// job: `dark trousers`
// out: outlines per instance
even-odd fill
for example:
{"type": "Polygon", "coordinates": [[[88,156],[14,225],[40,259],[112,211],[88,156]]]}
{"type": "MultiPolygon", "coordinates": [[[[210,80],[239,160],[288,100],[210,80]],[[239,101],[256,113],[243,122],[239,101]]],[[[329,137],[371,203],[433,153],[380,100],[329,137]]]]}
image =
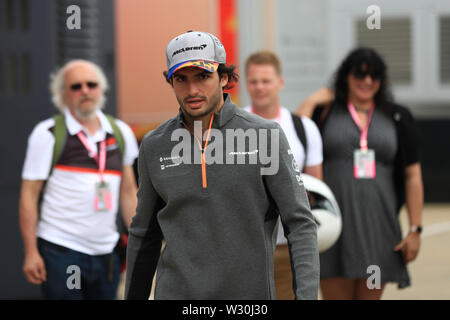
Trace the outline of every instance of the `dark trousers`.
{"type": "Polygon", "coordinates": [[[119,281],[120,271],[120,264],[118,255],[114,253],[103,255],[92,256],[63,247],[39,238],[38,241],[38,247],[45,264],[47,279],[41,286],[44,299],[59,300],[112,300],[116,299],[116,294],[119,281]]]}

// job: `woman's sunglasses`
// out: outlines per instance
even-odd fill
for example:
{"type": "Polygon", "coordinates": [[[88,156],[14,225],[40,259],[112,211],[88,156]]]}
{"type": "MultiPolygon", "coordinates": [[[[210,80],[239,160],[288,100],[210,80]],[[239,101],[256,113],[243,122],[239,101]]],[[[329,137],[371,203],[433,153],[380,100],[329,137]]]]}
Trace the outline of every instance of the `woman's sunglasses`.
{"type": "Polygon", "coordinates": [[[374,72],[358,70],[356,70],[352,72],[352,74],[356,79],[361,80],[365,79],[368,75],[369,76],[374,80],[377,80],[381,78],[382,77],[378,74],[374,72]]]}
{"type": "MultiPolygon", "coordinates": [[[[82,89],[83,83],[76,83],[69,86],[72,91],[78,91],[82,89]]],[[[98,87],[98,83],[96,82],[86,82],[87,87],[90,89],[94,89],[98,87]]]]}

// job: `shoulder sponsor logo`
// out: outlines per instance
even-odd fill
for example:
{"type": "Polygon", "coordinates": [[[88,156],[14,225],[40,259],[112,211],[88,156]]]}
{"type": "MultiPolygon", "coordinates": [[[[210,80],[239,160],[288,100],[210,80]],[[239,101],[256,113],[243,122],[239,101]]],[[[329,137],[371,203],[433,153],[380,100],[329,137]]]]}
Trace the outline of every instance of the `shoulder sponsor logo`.
{"type": "Polygon", "coordinates": [[[182,48],[173,52],[172,57],[173,57],[178,54],[181,53],[188,51],[197,50],[202,50],[206,48],[208,46],[205,44],[203,44],[199,46],[195,46],[182,48]]]}
{"type": "Polygon", "coordinates": [[[300,169],[298,165],[295,160],[296,159],[292,159],[292,167],[294,171],[300,173],[300,169]]]}

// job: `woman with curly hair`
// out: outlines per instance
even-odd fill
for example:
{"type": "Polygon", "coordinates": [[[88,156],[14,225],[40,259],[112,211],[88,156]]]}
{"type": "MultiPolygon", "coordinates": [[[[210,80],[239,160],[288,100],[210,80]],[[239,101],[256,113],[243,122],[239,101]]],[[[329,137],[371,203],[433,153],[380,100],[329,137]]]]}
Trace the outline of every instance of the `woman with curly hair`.
{"type": "Polygon", "coordinates": [[[297,113],[314,119],[321,130],[323,141],[323,178],[334,192],[341,209],[343,218],[342,234],[334,246],[320,255],[321,277],[321,290],[324,299],[380,299],[386,282],[396,282],[401,289],[411,284],[406,264],[416,259],[419,250],[423,202],[423,188],[419,152],[419,135],[413,117],[407,109],[394,103],[389,88],[386,65],[377,52],[369,48],[359,48],[350,52],[339,67],[335,75],[333,89],[323,88],[315,92],[304,101],[297,113]],[[409,232],[403,240],[398,216],[399,210],[406,201],[410,227],[409,232]],[[373,269],[379,273],[372,276],[373,269]]]}

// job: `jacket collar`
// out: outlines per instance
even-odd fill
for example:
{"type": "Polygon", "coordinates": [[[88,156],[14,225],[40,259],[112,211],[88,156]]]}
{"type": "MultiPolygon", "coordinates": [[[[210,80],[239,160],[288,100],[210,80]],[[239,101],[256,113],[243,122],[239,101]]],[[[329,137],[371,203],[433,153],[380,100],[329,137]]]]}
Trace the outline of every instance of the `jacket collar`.
{"type": "MultiPolygon", "coordinates": [[[[237,107],[232,101],[230,96],[227,92],[223,94],[224,100],[224,104],[220,110],[219,112],[215,112],[214,115],[214,121],[213,123],[219,128],[223,127],[227,122],[231,120],[234,115],[235,115],[237,107]]],[[[184,116],[180,107],[177,117],[176,116],[177,121],[182,128],[183,126],[184,120],[184,116]]]]}

